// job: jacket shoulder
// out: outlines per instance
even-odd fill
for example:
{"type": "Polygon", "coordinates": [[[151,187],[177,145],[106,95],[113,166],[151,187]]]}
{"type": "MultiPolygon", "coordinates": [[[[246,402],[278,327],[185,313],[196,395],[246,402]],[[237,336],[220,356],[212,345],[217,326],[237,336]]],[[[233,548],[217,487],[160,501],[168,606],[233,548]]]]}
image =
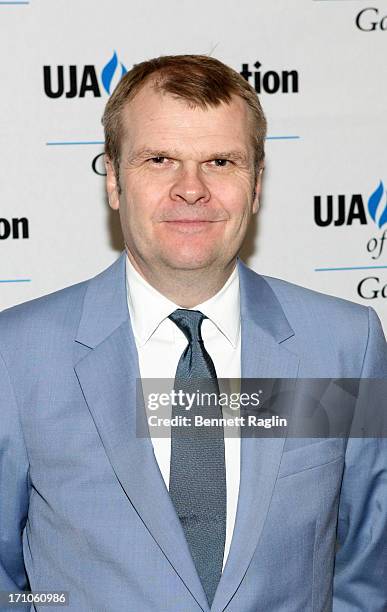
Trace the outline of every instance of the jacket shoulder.
{"type": "Polygon", "coordinates": [[[28,342],[31,346],[36,339],[44,342],[44,338],[56,334],[67,333],[78,326],[82,305],[89,281],[89,279],[81,282],[9,308],[0,313],[0,347],[5,350],[9,348],[14,350],[28,342]]]}
{"type": "Polygon", "coordinates": [[[281,279],[265,276],[264,278],[275,294],[291,326],[299,338],[303,337],[305,341],[316,345],[317,349],[327,343],[333,346],[350,347],[365,350],[368,338],[369,331],[370,313],[377,317],[372,309],[345,299],[322,293],[281,279]]]}
{"type": "Polygon", "coordinates": [[[321,317],[339,320],[348,321],[348,316],[352,324],[357,321],[360,324],[368,319],[368,314],[369,308],[346,299],[322,293],[316,290],[311,289],[280,279],[268,276],[262,276],[273,291],[279,301],[285,312],[294,318],[294,314],[303,313],[307,318],[316,319],[321,317]]]}
{"type": "Polygon", "coordinates": [[[78,325],[82,310],[84,299],[90,284],[94,284],[97,292],[104,292],[111,285],[111,281],[120,265],[124,262],[123,253],[118,260],[94,276],[83,281],[55,291],[51,293],[17,305],[0,312],[0,339],[2,343],[7,334],[13,334],[20,330],[28,334],[47,332],[51,329],[69,329],[78,325]]]}
{"type": "Polygon", "coordinates": [[[294,333],[288,344],[289,349],[300,355],[303,365],[300,374],[304,376],[325,376],[338,375],[346,377],[357,377],[361,375],[368,349],[375,362],[380,360],[382,355],[386,355],[386,345],[379,319],[373,309],[344,299],[328,295],[282,280],[265,276],[264,279],[275,295],[294,333]]]}

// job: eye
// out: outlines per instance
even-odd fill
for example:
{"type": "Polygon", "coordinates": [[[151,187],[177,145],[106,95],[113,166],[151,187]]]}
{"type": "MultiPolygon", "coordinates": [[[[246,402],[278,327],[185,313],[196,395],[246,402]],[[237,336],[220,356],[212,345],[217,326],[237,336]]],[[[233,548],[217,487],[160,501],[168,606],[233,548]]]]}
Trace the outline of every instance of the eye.
{"type": "Polygon", "coordinates": [[[212,160],[215,166],[220,168],[222,167],[226,167],[231,163],[230,160],[229,160],[222,158],[218,158],[220,159],[216,159],[212,160]]]}
{"type": "Polygon", "coordinates": [[[147,161],[152,163],[153,164],[158,165],[162,165],[167,158],[163,156],[154,156],[156,157],[149,158],[147,161]]]}

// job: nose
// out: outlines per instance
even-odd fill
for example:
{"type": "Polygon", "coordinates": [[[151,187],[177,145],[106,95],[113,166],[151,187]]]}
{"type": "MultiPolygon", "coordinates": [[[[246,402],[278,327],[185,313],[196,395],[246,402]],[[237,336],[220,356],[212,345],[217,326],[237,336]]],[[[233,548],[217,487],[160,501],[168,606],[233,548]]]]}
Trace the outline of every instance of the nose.
{"type": "Polygon", "coordinates": [[[171,199],[189,204],[204,203],[208,202],[210,198],[210,193],[201,173],[200,168],[193,164],[189,166],[182,167],[177,175],[171,188],[170,195],[171,199]]]}

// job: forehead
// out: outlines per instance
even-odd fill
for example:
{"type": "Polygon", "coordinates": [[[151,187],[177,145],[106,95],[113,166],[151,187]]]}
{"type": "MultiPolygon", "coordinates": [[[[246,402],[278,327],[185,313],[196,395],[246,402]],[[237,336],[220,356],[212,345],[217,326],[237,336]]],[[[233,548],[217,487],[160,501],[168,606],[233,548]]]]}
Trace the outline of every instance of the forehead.
{"type": "Polygon", "coordinates": [[[157,90],[150,84],[146,84],[131,101],[126,104],[122,111],[121,120],[122,134],[121,145],[123,149],[151,146],[172,146],[180,148],[185,146],[199,148],[211,146],[220,149],[238,145],[245,150],[250,147],[252,128],[249,108],[244,100],[234,94],[229,104],[221,103],[216,107],[209,107],[204,108],[189,105],[187,101],[157,90]]]}

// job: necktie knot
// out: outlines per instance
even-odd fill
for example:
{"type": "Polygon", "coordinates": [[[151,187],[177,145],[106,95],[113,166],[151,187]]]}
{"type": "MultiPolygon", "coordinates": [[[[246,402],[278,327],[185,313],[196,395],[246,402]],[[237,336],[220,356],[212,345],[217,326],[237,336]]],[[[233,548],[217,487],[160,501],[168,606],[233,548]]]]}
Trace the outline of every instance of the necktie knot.
{"type": "Polygon", "coordinates": [[[207,317],[201,312],[196,310],[180,309],[176,309],[169,317],[185,335],[189,343],[196,341],[202,342],[201,329],[202,321],[207,317]]]}

